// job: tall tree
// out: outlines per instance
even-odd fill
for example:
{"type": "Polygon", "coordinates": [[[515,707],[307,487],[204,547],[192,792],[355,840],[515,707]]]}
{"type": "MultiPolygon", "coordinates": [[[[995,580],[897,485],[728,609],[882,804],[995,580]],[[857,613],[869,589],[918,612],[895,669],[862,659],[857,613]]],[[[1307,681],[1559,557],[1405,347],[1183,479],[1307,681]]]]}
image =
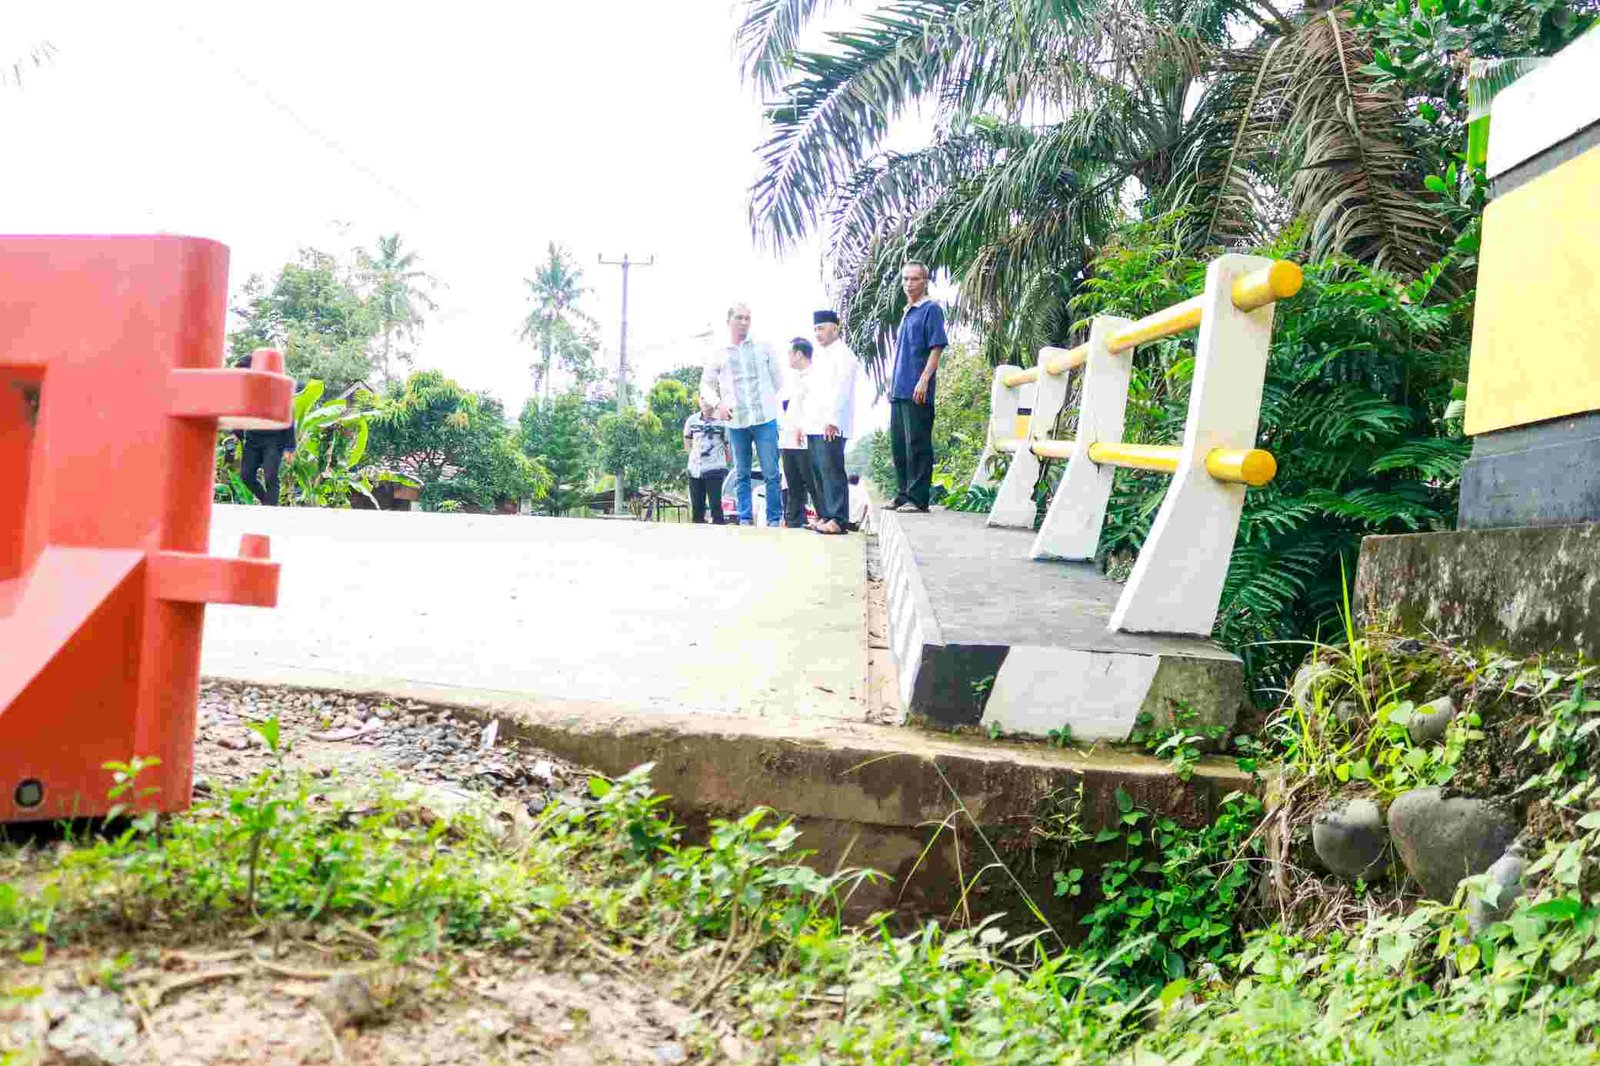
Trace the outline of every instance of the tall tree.
{"type": "Polygon", "coordinates": [[[438,306],[430,294],[442,286],[439,279],[419,268],[420,257],[417,252],[401,250],[402,238],[397,234],[378,237],[376,254],[358,248],[356,274],[364,297],[371,303],[378,325],[376,358],[385,386],[394,382],[391,358],[395,354],[408,369],[412,366],[412,355],[405,350],[395,351],[396,341],[413,341],[424,320],[424,313],[436,310],[438,306]]]}
{"type": "Polygon", "coordinates": [[[958,311],[980,329],[989,357],[1018,357],[1065,337],[1074,319],[1067,304],[1108,233],[1135,206],[1145,218],[1184,209],[1184,250],[1255,245],[1276,237],[1288,221],[1305,220],[1301,251],[1317,256],[1342,254],[1413,278],[1438,258],[1451,237],[1425,184],[1436,156],[1416,149],[1437,140],[1438,98],[1393,74],[1416,63],[1439,65],[1432,45],[1454,50],[1455,77],[1475,47],[1541,52],[1568,40],[1593,19],[1594,0],[1552,2],[1360,0],[1335,6],[1320,0],[1283,12],[1267,0],[1083,0],[888,0],[813,52],[796,48],[801,28],[828,6],[815,0],[748,0],[738,43],[748,79],[770,95],[763,172],[751,190],[751,219],[758,238],[785,247],[824,227],[847,325],[859,351],[883,344],[902,307],[894,269],[910,256],[947,271],[962,285],[958,311]],[[880,147],[894,120],[919,106],[933,109],[939,132],[930,146],[903,154],[880,147]],[[1401,27],[1456,23],[1426,45],[1373,33],[1376,11],[1401,27]]]}
{"type": "Polygon", "coordinates": [[[237,362],[258,346],[284,349],[289,372],[301,380],[316,379],[324,381],[330,393],[336,396],[355,383],[369,379],[372,369],[369,348],[380,327],[373,305],[361,296],[354,277],[334,256],[314,249],[302,248],[296,261],[283,266],[270,285],[260,274],[249,277],[242,290],[243,303],[232,308],[240,326],[228,337],[231,351],[237,362]]]}
{"type": "Polygon", "coordinates": [[[520,338],[535,344],[541,358],[535,369],[534,394],[548,398],[553,360],[558,357],[578,365],[589,365],[593,360],[582,358],[593,351],[593,344],[583,330],[595,328],[594,320],[577,306],[586,290],[582,283],[582,274],[568,250],[552,241],[548,244],[547,258],[531,279],[524,279],[532,305],[523,323],[520,338]]]}
{"type": "Polygon", "coordinates": [[[591,475],[598,459],[594,419],[586,409],[583,393],[575,388],[543,401],[536,397],[528,399],[520,415],[520,442],[524,453],[537,459],[549,474],[550,485],[538,504],[546,514],[559,516],[577,508],[587,499],[591,475]]]}

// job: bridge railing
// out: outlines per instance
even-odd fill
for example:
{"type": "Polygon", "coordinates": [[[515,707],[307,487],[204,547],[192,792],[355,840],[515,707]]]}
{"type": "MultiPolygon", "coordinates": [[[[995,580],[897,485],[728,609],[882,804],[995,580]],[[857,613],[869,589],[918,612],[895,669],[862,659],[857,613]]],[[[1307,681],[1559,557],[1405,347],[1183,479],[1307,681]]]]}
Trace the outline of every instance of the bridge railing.
{"type": "Polygon", "coordinates": [[[1030,551],[1033,559],[1090,560],[1095,556],[1117,467],[1170,473],[1171,484],[1109,623],[1118,631],[1207,635],[1214,623],[1247,487],[1268,484],[1276,474],[1275,458],[1255,444],[1275,303],[1299,291],[1302,271],[1294,262],[1227,254],[1210,264],[1202,294],[1136,321],[1112,316],[1096,316],[1087,341],[1071,349],[1043,348],[1033,368],[998,367],[993,380],[989,430],[975,485],[992,485],[992,457],[1004,453],[1012,457],[988,520],[993,527],[1033,528],[1037,511],[1034,494],[1042,459],[1064,459],[1068,462],[1030,551]],[[1199,328],[1188,411],[1182,440],[1176,445],[1133,444],[1122,441],[1133,351],[1141,345],[1199,328]],[[1082,371],[1076,436],[1070,441],[1049,436],[1068,398],[1070,374],[1082,371]]]}

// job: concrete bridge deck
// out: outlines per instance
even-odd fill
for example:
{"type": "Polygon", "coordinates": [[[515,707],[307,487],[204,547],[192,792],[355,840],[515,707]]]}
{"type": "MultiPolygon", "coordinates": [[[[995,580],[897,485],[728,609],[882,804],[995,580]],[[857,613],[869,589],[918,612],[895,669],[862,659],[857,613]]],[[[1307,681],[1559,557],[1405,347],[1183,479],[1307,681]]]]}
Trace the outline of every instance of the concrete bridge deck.
{"type": "Polygon", "coordinates": [[[805,719],[862,720],[866,709],[862,537],[823,537],[801,531],[523,517],[217,506],[213,522],[212,552],[233,555],[244,532],[268,533],[282,572],[279,607],[271,610],[216,606],[208,610],[202,666],[205,675],[258,682],[391,690],[401,686],[497,692],[539,700],[603,703],[620,712],[683,712],[805,719]]]}

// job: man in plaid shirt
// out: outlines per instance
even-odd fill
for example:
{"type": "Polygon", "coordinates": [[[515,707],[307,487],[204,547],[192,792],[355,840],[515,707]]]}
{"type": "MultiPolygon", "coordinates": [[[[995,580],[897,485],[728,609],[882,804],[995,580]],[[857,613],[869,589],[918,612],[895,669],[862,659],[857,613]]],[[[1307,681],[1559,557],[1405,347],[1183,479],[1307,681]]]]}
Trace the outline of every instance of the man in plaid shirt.
{"type": "Polygon", "coordinates": [[[777,357],[770,345],[749,339],[751,315],[747,304],[732,305],[727,316],[729,344],[714,351],[702,370],[701,402],[713,408],[719,420],[727,423],[735,461],[735,494],[740,525],[754,525],[751,488],[752,446],[755,450],[766,487],[765,514],[767,527],[782,525],[783,501],[778,442],[778,396],[784,382],[777,357]]]}

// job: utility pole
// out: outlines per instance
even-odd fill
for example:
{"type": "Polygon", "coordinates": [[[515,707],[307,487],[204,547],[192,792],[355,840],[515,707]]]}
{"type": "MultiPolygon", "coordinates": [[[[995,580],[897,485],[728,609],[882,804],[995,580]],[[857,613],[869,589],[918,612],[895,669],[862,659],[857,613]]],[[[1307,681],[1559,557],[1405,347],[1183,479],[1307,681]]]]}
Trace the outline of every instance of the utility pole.
{"type": "MultiPolygon", "coordinates": [[[[617,412],[620,418],[625,414],[627,403],[627,348],[628,326],[627,318],[629,275],[631,267],[649,267],[655,264],[654,254],[644,262],[631,260],[628,254],[624,253],[620,260],[608,260],[602,255],[597,258],[601,265],[616,265],[621,267],[622,277],[621,333],[617,385],[617,412]]],[[[625,504],[625,492],[623,471],[619,468],[615,473],[614,502],[614,516],[620,517],[625,504]]]]}

